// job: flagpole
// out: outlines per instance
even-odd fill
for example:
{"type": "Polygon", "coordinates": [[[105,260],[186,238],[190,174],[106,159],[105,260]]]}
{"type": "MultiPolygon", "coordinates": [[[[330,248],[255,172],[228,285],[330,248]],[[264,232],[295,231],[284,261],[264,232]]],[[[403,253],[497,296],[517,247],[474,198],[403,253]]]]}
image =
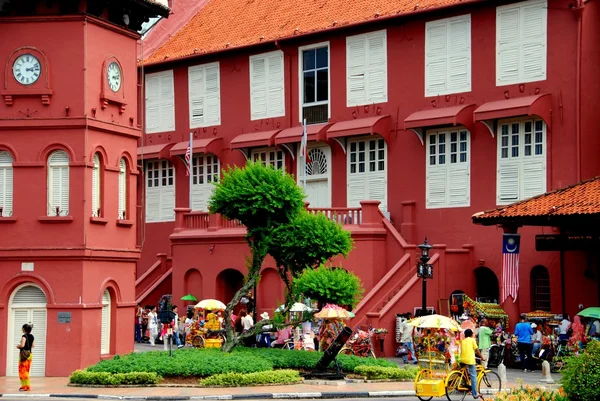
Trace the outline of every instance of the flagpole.
{"type": "MultiPolygon", "coordinates": [[[[306,158],[307,150],[308,149],[303,149],[302,155],[302,161],[303,185],[303,189],[306,189],[306,158]]],[[[303,119],[303,139],[304,147],[306,148],[307,146],[307,134],[306,119],[303,119]]]]}
{"type": "Polygon", "coordinates": [[[193,178],[193,167],[192,169],[193,163],[193,135],[191,131],[189,135],[190,156],[189,167],[188,165],[189,171],[189,209],[193,211],[193,196],[192,192],[193,178]]]}

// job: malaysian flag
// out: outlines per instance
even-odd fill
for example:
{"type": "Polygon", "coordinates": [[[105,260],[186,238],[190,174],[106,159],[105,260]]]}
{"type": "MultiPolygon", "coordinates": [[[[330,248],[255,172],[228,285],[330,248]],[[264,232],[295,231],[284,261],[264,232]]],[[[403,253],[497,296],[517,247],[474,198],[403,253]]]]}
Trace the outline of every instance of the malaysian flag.
{"type": "Polygon", "coordinates": [[[513,302],[516,302],[519,286],[519,273],[518,268],[519,262],[520,240],[520,234],[503,234],[502,252],[503,256],[502,263],[502,291],[500,303],[504,302],[508,296],[512,296],[513,302]]]}
{"type": "Polygon", "coordinates": [[[190,141],[186,150],[185,157],[184,156],[186,168],[186,176],[190,176],[191,165],[192,147],[192,140],[190,137],[190,141]]]}

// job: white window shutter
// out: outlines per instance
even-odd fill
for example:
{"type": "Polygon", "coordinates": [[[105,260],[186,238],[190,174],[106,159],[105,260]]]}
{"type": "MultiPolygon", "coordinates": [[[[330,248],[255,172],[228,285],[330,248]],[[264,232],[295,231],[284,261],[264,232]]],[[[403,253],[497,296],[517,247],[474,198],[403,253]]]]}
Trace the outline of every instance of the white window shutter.
{"type": "Polygon", "coordinates": [[[426,180],[426,199],[427,207],[431,208],[442,207],[447,204],[447,195],[448,189],[447,176],[448,176],[446,168],[432,168],[428,168],[426,180]]]}
{"type": "Polygon", "coordinates": [[[542,194],[546,192],[546,171],[544,158],[537,158],[537,157],[532,160],[524,160],[522,163],[522,173],[523,177],[522,182],[523,187],[522,190],[522,199],[525,199],[542,194]]]}
{"type": "Polygon", "coordinates": [[[220,125],[220,78],[219,63],[214,63],[209,65],[205,66],[205,93],[204,95],[205,111],[204,125],[210,126],[215,125],[220,125]]]}
{"type": "Polygon", "coordinates": [[[369,175],[367,183],[368,196],[367,200],[376,200],[381,202],[379,206],[381,210],[387,210],[387,171],[377,172],[369,175]]]}
{"type": "Polygon", "coordinates": [[[175,192],[173,186],[167,186],[161,188],[160,195],[160,221],[170,221],[174,220],[175,216],[174,210],[175,206],[175,192]]]}
{"type": "Polygon", "coordinates": [[[448,67],[449,71],[448,78],[448,89],[454,92],[463,92],[471,90],[471,31],[470,16],[448,22],[449,36],[449,54],[448,67]]]}
{"type": "Polygon", "coordinates": [[[146,132],[149,133],[160,132],[160,77],[153,74],[153,75],[146,75],[145,95],[146,115],[146,132]]]}
{"type": "Polygon", "coordinates": [[[366,88],[366,84],[367,48],[367,38],[363,35],[347,38],[347,105],[348,107],[365,103],[367,98],[366,88]]]}
{"type": "Polygon", "coordinates": [[[110,343],[111,309],[111,299],[108,290],[105,290],[103,294],[102,303],[101,328],[101,354],[110,354],[110,343]]]}
{"type": "Polygon", "coordinates": [[[470,190],[470,176],[468,167],[466,165],[456,168],[448,169],[447,184],[448,182],[448,197],[447,202],[449,206],[468,206],[470,202],[469,198],[470,190]]]}
{"type": "Polygon", "coordinates": [[[173,71],[171,70],[162,75],[160,79],[160,107],[159,111],[160,119],[160,132],[168,131],[172,131],[175,129],[174,108],[174,92],[173,71]]]}
{"type": "Polygon", "coordinates": [[[118,219],[122,220],[127,218],[127,165],[125,159],[121,159],[120,164],[119,174],[118,181],[118,219]]]}
{"type": "Polygon", "coordinates": [[[545,2],[523,7],[522,12],[522,38],[523,44],[522,51],[523,68],[522,72],[524,81],[546,80],[546,36],[547,8],[545,2]]]}
{"type": "Polygon", "coordinates": [[[518,81],[520,74],[520,50],[521,46],[520,33],[520,11],[518,7],[506,9],[499,9],[497,16],[497,83],[511,82],[518,81]]]}
{"type": "Polygon", "coordinates": [[[204,68],[195,66],[197,67],[190,67],[188,71],[188,84],[189,104],[190,126],[192,128],[201,126],[205,120],[205,109],[204,98],[205,86],[204,79],[204,68]]]}
{"type": "Polygon", "coordinates": [[[519,201],[520,191],[519,193],[520,181],[520,162],[506,162],[499,165],[497,181],[497,204],[500,205],[508,204],[519,201]]]}
{"type": "Polygon", "coordinates": [[[284,80],[284,63],[283,52],[279,51],[267,56],[267,85],[268,89],[267,96],[267,111],[268,117],[276,117],[285,115],[284,80]]]}
{"type": "Polygon", "coordinates": [[[2,209],[0,217],[8,217],[12,216],[13,204],[13,171],[12,164],[13,160],[11,155],[8,152],[0,151],[0,206],[2,209]]]}
{"type": "Polygon", "coordinates": [[[65,216],[69,215],[69,159],[67,154],[63,151],[56,151],[50,155],[48,165],[48,216],[56,216],[56,208],[58,207],[60,216],[65,216]]]}
{"type": "Polygon", "coordinates": [[[347,188],[348,186],[347,195],[347,207],[361,207],[360,202],[364,200],[368,200],[368,189],[367,176],[364,174],[349,174],[347,188]]]}
{"type": "Polygon", "coordinates": [[[448,89],[448,84],[447,80],[448,72],[448,46],[447,33],[448,27],[446,22],[430,22],[426,24],[426,63],[425,80],[426,96],[434,96],[444,92],[448,89]]]}
{"type": "Polygon", "coordinates": [[[367,73],[367,81],[366,85],[367,89],[366,97],[368,102],[373,103],[382,103],[387,102],[387,35],[385,30],[376,34],[372,34],[367,37],[367,62],[368,66],[367,73]]]}
{"type": "Polygon", "coordinates": [[[157,222],[161,220],[160,212],[161,192],[160,186],[156,188],[152,187],[146,189],[146,222],[157,222]]]}
{"type": "Polygon", "coordinates": [[[259,57],[255,56],[250,59],[250,85],[251,107],[251,117],[253,120],[265,118],[267,117],[267,62],[264,56],[259,57]]]}
{"type": "Polygon", "coordinates": [[[101,206],[100,203],[101,184],[100,181],[100,159],[98,154],[95,154],[93,158],[92,181],[92,216],[97,217],[101,216],[99,210],[101,206]]]}

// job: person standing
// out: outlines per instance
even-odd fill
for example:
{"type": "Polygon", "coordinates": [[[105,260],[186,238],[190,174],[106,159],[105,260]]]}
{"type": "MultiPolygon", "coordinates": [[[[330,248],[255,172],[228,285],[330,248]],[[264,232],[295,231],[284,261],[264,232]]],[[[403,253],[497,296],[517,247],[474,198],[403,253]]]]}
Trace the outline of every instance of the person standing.
{"type": "Polygon", "coordinates": [[[532,371],[531,365],[532,359],[532,340],[533,330],[530,324],[526,322],[526,318],[525,315],[521,315],[520,321],[515,328],[514,333],[517,337],[517,345],[520,357],[521,362],[521,366],[524,372],[532,371]]]}
{"type": "Polygon", "coordinates": [[[21,386],[19,391],[30,391],[30,373],[32,358],[32,349],[34,346],[34,336],[31,334],[32,326],[28,324],[24,324],[22,327],[23,334],[21,338],[20,344],[16,346],[20,351],[19,354],[19,360],[18,369],[21,386]]]}
{"type": "Polygon", "coordinates": [[[560,326],[559,325],[560,330],[559,339],[564,342],[568,341],[570,337],[568,333],[571,326],[571,323],[567,314],[564,314],[560,326]]]}
{"type": "Polygon", "coordinates": [[[152,305],[151,307],[150,305],[150,311],[148,314],[148,323],[149,337],[149,341],[152,347],[156,346],[155,345],[155,340],[158,335],[158,320],[156,310],[156,306],[152,305]]]}
{"type": "Polygon", "coordinates": [[[491,347],[491,335],[493,331],[488,325],[488,321],[485,319],[483,319],[478,330],[478,336],[479,348],[484,358],[483,364],[486,369],[487,367],[489,356],[489,351],[491,347]]]}
{"type": "Polygon", "coordinates": [[[176,344],[178,348],[182,348],[183,346],[181,343],[179,332],[179,321],[178,310],[177,306],[173,305],[172,308],[172,312],[175,314],[174,319],[172,324],[173,330],[173,336],[175,340],[176,344]]]}
{"type": "Polygon", "coordinates": [[[483,398],[483,396],[477,393],[477,366],[475,357],[476,353],[483,363],[487,359],[483,357],[478,348],[477,343],[473,337],[473,331],[470,329],[466,329],[464,333],[465,339],[461,341],[461,364],[465,364],[470,378],[472,395],[474,399],[483,398]]]}
{"type": "MultiPolygon", "coordinates": [[[[412,340],[412,334],[413,326],[408,325],[408,320],[411,320],[412,315],[409,311],[406,315],[406,319],[402,320],[401,333],[401,345],[405,346],[409,351],[414,365],[418,363],[415,352],[412,340]]],[[[404,355],[403,358],[404,363],[407,364],[408,362],[408,355],[404,355]]]]}
{"type": "Polygon", "coordinates": [[[539,326],[535,323],[532,323],[531,326],[534,331],[534,333],[532,337],[532,353],[534,357],[537,355],[541,347],[542,343],[542,333],[539,326]]]}
{"type": "Polygon", "coordinates": [[[134,327],[135,333],[135,342],[140,343],[141,341],[141,333],[143,314],[143,310],[140,303],[137,304],[135,319],[135,323],[134,327]]]}

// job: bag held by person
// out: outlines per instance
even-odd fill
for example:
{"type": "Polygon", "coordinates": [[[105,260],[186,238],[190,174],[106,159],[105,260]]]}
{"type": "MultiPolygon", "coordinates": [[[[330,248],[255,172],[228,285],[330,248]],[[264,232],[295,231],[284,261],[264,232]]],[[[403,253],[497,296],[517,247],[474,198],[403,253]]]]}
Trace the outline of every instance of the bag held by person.
{"type": "MultiPolygon", "coordinates": [[[[21,348],[20,351],[19,356],[20,354],[20,361],[23,362],[24,362],[30,358],[31,352],[30,350],[26,350],[23,348],[21,348]]],[[[26,338],[26,342],[25,346],[27,346],[28,340],[28,338],[26,338]]]]}

